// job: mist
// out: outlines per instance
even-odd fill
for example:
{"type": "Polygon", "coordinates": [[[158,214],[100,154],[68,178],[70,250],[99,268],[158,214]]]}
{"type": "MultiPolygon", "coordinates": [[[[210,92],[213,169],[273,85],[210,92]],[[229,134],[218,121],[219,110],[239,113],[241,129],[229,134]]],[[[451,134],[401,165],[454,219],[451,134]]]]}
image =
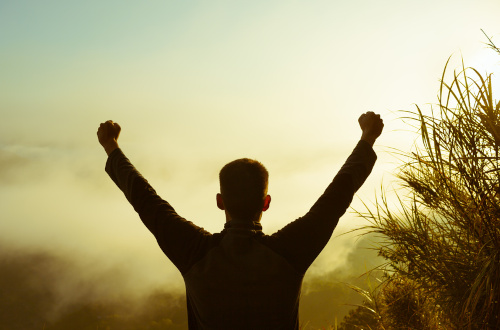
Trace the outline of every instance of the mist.
{"type": "Polygon", "coordinates": [[[0,291],[2,295],[0,302],[0,329],[86,329],[110,326],[114,329],[187,329],[187,319],[185,313],[185,297],[175,291],[155,290],[140,292],[130,290],[129,279],[124,270],[117,266],[107,270],[103,268],[89,272],[84,266],[82,260],[71,260],[43,250],[17,249],[3,245],[0,254],[0,291]]]}
{"type": "MultiPolygon", "coordinates": [[[[135,276],[124,264],[111,260],[98,260],[79,255],[69,258],[62,254],[40,248],[17,247],[0,242],[0,291],[2,295],[0,302],[0,329],[93,329],[97,327],[107,329],[187,329],[187,315],[184,291],[176,289],[169,279],[165,278],[163,283],[153,287],[145,287],[142,283],[146,279],[135,276]]],[[[305,329],[315,329],[334,324],[336,318],[339,322],[352,306],[361,302],[361,296],[347,286],[346,283],[367,287],[366,277],[360,276],[376,263],[375,253],[367,248],[369,239],[363,238],[349,254],[345,266],[336,271],[318,276],[307,275],[304,282],[300,309],[301,323],[305,329]]],[[[164,258],[158,262],[168,263],[168,259],[164,258]]],[[[129,263],[137,263],[132,258],[129,263]]]]}

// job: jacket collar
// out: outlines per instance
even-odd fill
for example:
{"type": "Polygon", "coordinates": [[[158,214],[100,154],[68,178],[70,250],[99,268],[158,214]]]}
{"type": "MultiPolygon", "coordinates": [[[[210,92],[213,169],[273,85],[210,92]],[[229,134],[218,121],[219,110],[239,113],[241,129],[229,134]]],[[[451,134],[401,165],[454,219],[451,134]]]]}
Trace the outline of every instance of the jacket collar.
{"type": "Polygon", "coordinates": [[[243,220],[235,219],[225,223],[224,228],[227,229],[231,228],[231,229],[235,228],[242,229],[246,229],[256,231],[262,231],[262,225],[258,222],[251,222],[243,220]]]}

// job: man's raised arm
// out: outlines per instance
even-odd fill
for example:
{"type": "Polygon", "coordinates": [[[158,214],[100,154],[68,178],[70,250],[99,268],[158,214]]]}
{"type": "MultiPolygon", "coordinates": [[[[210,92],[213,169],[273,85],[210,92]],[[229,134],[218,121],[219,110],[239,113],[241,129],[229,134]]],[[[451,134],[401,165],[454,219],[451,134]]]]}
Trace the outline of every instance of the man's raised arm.
{"type": "Polygon", "coordinates": [[[273,235],[277,241],[282,254],[301,272],[305,272],[327,243],[341,216],[345,213],[351,202],[355,193],[361,186],[371,172],[376,159],[376,155],[372,148],[375,141],[380,135],[384,125],[380,116],[372,112],[367,112],[359,117],[358,121],[362,132],[361,139],[325,191],[312,207],[307,214],[291,223],[273,235]]]}
{"type": "Polygon", "coordinates": [[[106,171],[114,182],[122,191],[127,199],[139,215],[142,221],[154,236],[163,251],[178,268],[182,273],[188,267],[193,250],[198,245],[193,243],[208,232],[179,216],[170,204],[159,196],[144,177],[139,173],[120,149],[117,142],[121,129],[119,125],[111,121],[107,121],[101,124],[97,132],[98,140],[108,155],[106,166],[106,171]]]}

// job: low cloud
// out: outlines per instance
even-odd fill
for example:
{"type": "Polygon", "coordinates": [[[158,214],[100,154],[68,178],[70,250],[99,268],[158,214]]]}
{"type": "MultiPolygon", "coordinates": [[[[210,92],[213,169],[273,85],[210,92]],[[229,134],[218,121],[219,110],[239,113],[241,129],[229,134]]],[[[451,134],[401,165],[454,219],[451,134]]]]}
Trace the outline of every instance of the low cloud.
{"type": "MultiPolygon", "coordinates": [[[[131,274],[127,268],[108,260],[111,265],[105,268],[99,260],[86,260],[82,255],[77,255],[72,258],[42,249],[31,249],[2,243],[0,251],[0,291],[2,295],[0,302],[0,322],[4,329],[44,329],[49,330],[103,328],[127,330],[138,329],[170,329],[174,330],[187,328],[187,316],[184,292],[173,287],[167,282],[155,287],[147,287],[138,284],[141,280],[131,274]],[[141,289],[134,288],[133,282],[141,289]],[[89,265],[93,265],[93,269],[89,271],[89,265]]],[[[301,299],[300,316],[303,329],[316,329],[334,324],[336,317],[339,323],[343,316],[352,308],[351,304],[359,304],[362,299],[356,292],[348,287],[345,283],[366,287],[366,280],[358,274],[339,270],[318,276],[306,275],[301,299]]],[[[367,258],[373,259],[373,253],[363,249],[355,249],[349,255],[349,264],[367,258]]],[[[351,265],[354,272],[358,272],[362,268],[358,265],[351,265]]]]}
{"type": "Polygon", "coordinates": [[[29,174],[30,177],[33,177],[37,168],[34,163],[29,157],[21,155],[20,153],[11,151],[6,148],[0,148],[0,185],[9,185],[16,184],[23,181],[26,181],[26,177],[23,178],[23,174],[29,174]]]}
{"type": "Polygon", "coordinates": [[[187,320],[185,310],[185,297],[179,292],[168,292],[164,290],[151,290],[139,293],[128,290],[126,274],[117,269],[113,272],[106,272],[101,269],[99,276],[89,277],[87,273],[75,271],[81,269],[79,262],[55,255],[46,251],[36,251],[2,246],[0,256],[0,291],[2,295],[0,302],[0,318],[1,328],[14,330],[19,329],[75,329],[104,328],[129,330],[136,329],[187,329],[187,320]]]}

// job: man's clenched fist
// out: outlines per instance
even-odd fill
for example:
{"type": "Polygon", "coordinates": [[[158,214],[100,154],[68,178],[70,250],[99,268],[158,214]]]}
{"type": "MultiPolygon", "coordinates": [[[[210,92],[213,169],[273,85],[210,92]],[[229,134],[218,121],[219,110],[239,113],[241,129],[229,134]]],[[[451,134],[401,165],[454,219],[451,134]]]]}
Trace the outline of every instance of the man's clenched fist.
{"type": "Polygon", "coordinates": [[[120,125],[109,120],[104,123],[101,123],[97,131],[97,135],[99,142],[103,147],[108,155],[114,150],[118,147],[117,139],[118,139],[121,129],[120,125]]]}
{"type": "Polygon", "coordinates": [[[381,134],[384,126],[383,121],[380,117],[380,115],[370,111],[361,115],[358,120],[360,126],[362,130],[362,135],[361,139],[366,141],[373,145],[375,141],[381,134]]]}

